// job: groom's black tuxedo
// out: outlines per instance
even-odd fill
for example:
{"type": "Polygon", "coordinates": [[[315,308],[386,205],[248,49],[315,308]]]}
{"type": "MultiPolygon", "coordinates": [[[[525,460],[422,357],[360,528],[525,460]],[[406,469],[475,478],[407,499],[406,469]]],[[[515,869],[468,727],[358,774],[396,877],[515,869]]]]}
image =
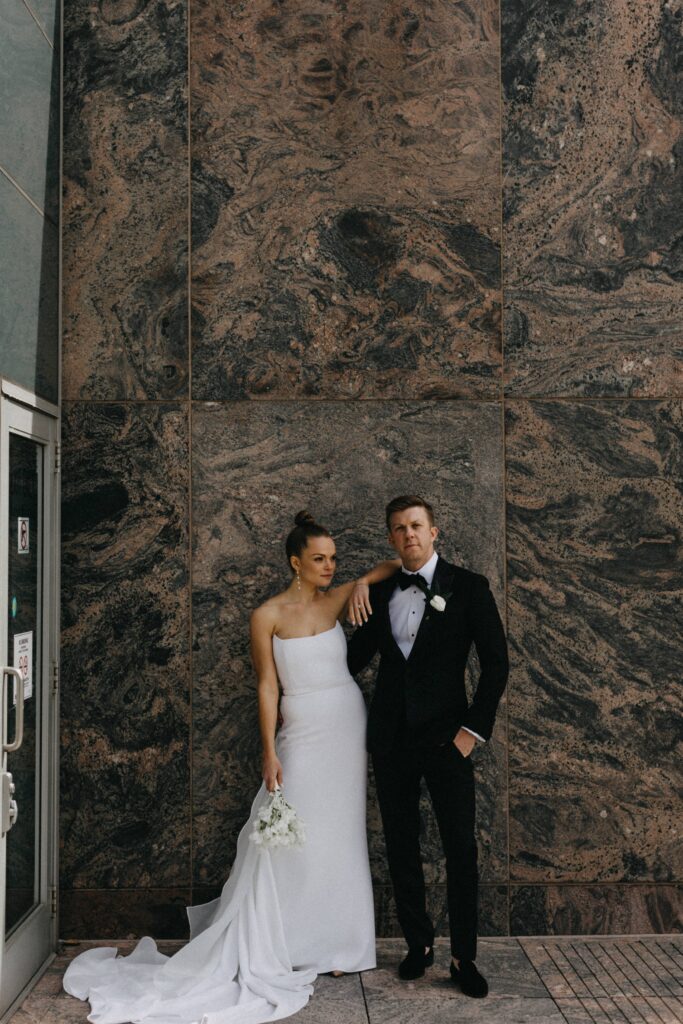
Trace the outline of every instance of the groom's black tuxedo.
{"type": "Polygon", "coordinates": [[[373,615],[351,637],[348,654],[349,670],[356,675],[379,651],[380,663],[368,717],[367,743],[372,759],[399,921],[410,948],[422,950],[433,943],[434,929],[427,911],[423,869],[419,845],[421,780],[425,780],[432,800],[446,856],[448,902],[452,953],[459,961],[476,959],[478,870],[474,831],[475,817],[474,777],[471,759],[463,756],[452,742],[462,725],[486,739],[491,735],[496,711],[508,676],[507,648],[502,624],[486,578],[438,558],[431,588],[448,600],[442,612],[426,603],[424,614],[407,659],[393,636],[389,604],[398,582],[396,576],[370,587],[373,615]],[[472,703],[468,704],[464,678],[467,659],[473,642],[478,655],[481,671],[472,703]]]}
{"type": "Polygon", "coordinates": [[[359,673],[379,650],[380,661],[375,688],[368,715],[367,747],[370,752],[389,749],[401,731],[418,746],[434,746],[452,740],[461,726],[466,726],[486,740],[491,736],[496,710],[507,681],[508,663],[506,642],[499,614],[486,577],[454,565],[439,557],[431,589],[448,598],[445,609],[441,612],[427,605],[409,657],[405,658],[393,637],[389,613],[389,602],[396,586],[396,578],[392,577],[370,588],[372,614],[364,625],[355,631],[349,643],[348,662],[352,675],[359,673]],[[473,642],[476,648],[481,671],[473,702],[469,708],[464,680],[467,658],[473,642]]]}

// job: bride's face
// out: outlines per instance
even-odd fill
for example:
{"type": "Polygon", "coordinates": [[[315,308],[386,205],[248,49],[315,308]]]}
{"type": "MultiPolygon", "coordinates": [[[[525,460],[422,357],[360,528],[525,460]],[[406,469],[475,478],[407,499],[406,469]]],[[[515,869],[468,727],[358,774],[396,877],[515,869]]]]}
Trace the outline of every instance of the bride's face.
{"type": "Polygon", "coordinates": [[[291,561],[295,571],[298,569],[301,579],[314,586],[324,588],[330,586],[336,567],[336,549],[333,539],[326,537],[311,538],[299,557],[294,556],[291,561]]]}

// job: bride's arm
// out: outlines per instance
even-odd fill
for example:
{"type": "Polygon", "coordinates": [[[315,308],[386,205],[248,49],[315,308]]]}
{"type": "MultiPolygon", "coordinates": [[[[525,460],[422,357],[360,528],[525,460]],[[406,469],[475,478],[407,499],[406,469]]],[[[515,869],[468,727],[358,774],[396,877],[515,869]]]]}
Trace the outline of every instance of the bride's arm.
{"type": "Polygon", "coordinates": [[[262,746],[262,775],[268,791],[272,792],[276,784],[282,785],[282,768],[275,751],[275,737],[277,722],[279,691],[277,673],[272,652],[272,636],[274,628],[273,618],[268,609],[263,606],[253,611],[250,622],[251,656],[257,676],[259,723],[262,746]]]}
{"type": "Polygon", "coordinates": [[[337,617],[342,618],[348,603],[354,594],[353,608],[348,610],[348,618],[354,625],[358,625],[363,621],[367,621],[368,615],[373,613],[369,598],[369,585],[383,581],[401,568],[401,559],[390,559],[379,563],[361,577],[331,589],[328,593],[335,600],[337,617]]]}

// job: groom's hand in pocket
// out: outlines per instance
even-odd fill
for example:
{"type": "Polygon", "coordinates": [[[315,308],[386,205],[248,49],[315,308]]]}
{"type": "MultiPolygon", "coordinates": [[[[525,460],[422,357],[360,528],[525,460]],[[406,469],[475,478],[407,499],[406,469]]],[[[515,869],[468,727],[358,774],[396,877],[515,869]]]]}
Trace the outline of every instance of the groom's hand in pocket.
{"type": "Polygon", "coordinates": [[[476,743],[476,740],[473,734],[462,728],[460,728],[453,742],[461,754],[465,757],[469,757],[476,743]]]}

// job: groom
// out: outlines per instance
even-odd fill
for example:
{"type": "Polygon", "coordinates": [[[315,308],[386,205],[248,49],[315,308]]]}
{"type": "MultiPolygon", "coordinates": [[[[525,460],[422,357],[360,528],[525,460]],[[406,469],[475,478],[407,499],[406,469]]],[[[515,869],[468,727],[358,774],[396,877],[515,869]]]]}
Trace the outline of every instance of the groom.
{"type": "Polygon", "coordinates": [[[448,904],[452,958],[450,976],[465,995],[485,997],[489,986],[475,966],[477,934],[477,850],[474,833],[475,803],[473,770],[469,756],[478,739],[483,742],[491,736],[496,710],[507,681],[508,663],[505,635],[486,577],[444,561],[433,549],[438,534],[431,505],[418,495],[395,497],[386,507],[387,537],[402,561],[402,571],[369,589],[373,613],[350,639],[348,659],[351,674],[358,674],[379,650],[380,659],[375,689],[368,716],[367,747],[371,753],[399,922],[408,944],[408,954],[398,967],[403,981],[420,977],[433,962],[434,928],[426,910],[425,887],[419,841],[419,803],[421,778],[425,779],[437,820],[446,858],[448,904]],[[481,671],[473,703],[469,707],[463,677],[472,641],[478,654],[481,671]]]}

